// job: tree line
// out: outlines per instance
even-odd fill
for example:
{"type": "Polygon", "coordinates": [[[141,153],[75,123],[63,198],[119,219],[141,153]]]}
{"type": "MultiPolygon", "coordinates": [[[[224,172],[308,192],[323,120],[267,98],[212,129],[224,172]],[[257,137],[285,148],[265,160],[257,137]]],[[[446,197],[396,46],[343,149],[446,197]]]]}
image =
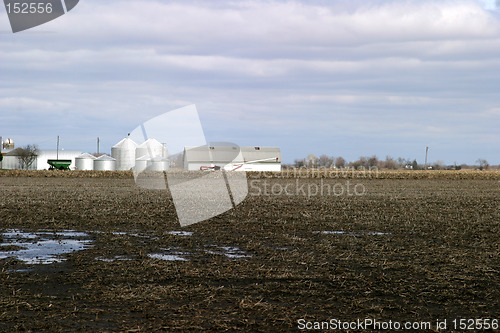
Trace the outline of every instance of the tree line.
{"type": "Polygon", "coordinates": [[[362,156],[358,159],[354,161],[348,161],[340,156],[338,157],[330,156],[323,154],[318,157],[314,154],[310,154],[305,158],[299,159],[295,159],[293,164],[285,164],[284,167],[295,168],[317,168],[321,167],[328,168],[353,168],[358,169],[363,168],[368,169],[372,168],[385,169],[402,169],[421,170],[425,169],[446,170],[474,169],[485,170],[490,169],[490,164],[484,159],[479,159],[476,161],[477,165],[470,166],[466,164],[459,164],[447,165],[442,161],[432,162],[434,163],[426,165],[418,163],[416,159],[401,158],[403,157],[394,158],[386,156],[385,160],[379,159],[376,155],[370,156],[362,156]]]}

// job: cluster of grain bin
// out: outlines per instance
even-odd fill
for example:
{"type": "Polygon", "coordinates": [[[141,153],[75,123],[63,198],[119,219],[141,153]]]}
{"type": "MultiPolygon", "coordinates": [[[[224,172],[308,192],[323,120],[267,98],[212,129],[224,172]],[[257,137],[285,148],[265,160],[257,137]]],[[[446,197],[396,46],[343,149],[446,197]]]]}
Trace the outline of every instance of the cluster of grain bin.
{"type": "Polygon", "coordinates": [[[93,161],[94,170],[97,171],[112,171],[116,170],[116,159],[113,158],[107,155],[103,155],[93,161]]]}
{"type": "Polygon", "coordinates": [[[84,153],[79,156],[75,157],[75,169],[78,170],[94,170],[94,160],[96,160],[96,157],[92,155],[87,153],[84,153]]]}
{"type": "Polygon", "coordinates": [[[163,171],[168,170],[169,166],[168,159],[168,153],[165,145],[152,138],[151,138],[139,145],[137,144],[131,139],[127,137],[122,140],[112,147],[111,152],[111,156],[116,159],[116,170],[121,170],[125,171],[130,170],[142,171],[146,170],[159,171],[163,171]]]}
{"type": "Polygon", "coordinates": [[[116,160],[108,155],[103,155],[97,158],[89,153],[84,153],[79,156],[75,158],[75,170],[85,170],[108,171],[112,171],[116,170],[116,160]]]}
{"type": "Polygon", "coordinates": [[[97,158],[87,153],[82,154],[75,158],[75,162],[76,170],[83,170],[112,171],[116,170],[123,171],[133,170],[140,171],[148,170],[157,171],[163,171],[168,170],[169,166],[167,149],[165,145],[152,138],[151,138],[139,145],[128,137],[123,139],[111,148],[111,156],[103,155],[97,158]]]}
{"type": "Polygon", "coordinates": [[[153,171],[161,171],[168,170],[169,166],[168,159],[167,160],[168,154],[167,149],[165,145],[159,142],[154,138],[150,138],[136,148],[136,153],[135,170],[138,171],[150,170],[153,171]]]}

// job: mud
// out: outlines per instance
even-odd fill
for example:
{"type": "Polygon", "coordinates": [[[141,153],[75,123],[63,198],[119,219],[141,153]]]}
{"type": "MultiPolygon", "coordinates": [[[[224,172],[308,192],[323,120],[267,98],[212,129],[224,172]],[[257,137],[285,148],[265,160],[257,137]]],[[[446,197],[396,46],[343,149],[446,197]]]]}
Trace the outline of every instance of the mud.
{"type": "MultiPolygon", "coordinates": [[[[23,261],[14,255],[4,255],[0,262],[0,331],[198,331],[204,329],[222,331],[295,331],[300,318],[312,321],[325,321],[335,318],[345,321],[369,318],[397,321],[431,321],[460,318],[500,318],[500,185],[497,178],[425,177],[418,179],[356,179],[367,189],[363,196],[250,195],[235,209],[206,221],[184,228],[179,226],[169,191],[139,189],[125,173],[100,177],[59,177],[35,173],[28,176],[7,174],[0,177],[0,244],[0,255],[23,251],[27,244],[12,245],[7,233],[13,230],[30,234],[50,233],[64,241],[63,233],[69,230],[79,232],[89,245],[58,256],[61,260],[44,264],[23,261]],[[163,256],[179,256],[185,260],[165,260],[163,256]]],[[[290,178],[265,178],[269,182],[285,187],[290,178]]],[[[308,184],[319,184],[320,179],[300,179],[308,184]]],[[[345,179],[323,179],[328,182],[345,182],[345,179]]]]}

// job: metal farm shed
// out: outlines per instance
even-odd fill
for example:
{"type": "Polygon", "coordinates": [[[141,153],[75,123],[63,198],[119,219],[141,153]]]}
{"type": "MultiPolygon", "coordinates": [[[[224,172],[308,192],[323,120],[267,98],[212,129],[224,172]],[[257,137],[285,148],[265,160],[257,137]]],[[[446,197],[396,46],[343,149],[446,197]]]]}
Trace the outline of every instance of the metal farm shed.
{"type": "Polygon", "coordinates": [[[222,168],[229,171],[281,171],[281,166],[282,158],[280,148],[274,147],[248,147],[226,146],[203,146],[193,147],[189,146],[184,148],[184,169],[192,171],[197,170],[216,170],[222,168]]]}

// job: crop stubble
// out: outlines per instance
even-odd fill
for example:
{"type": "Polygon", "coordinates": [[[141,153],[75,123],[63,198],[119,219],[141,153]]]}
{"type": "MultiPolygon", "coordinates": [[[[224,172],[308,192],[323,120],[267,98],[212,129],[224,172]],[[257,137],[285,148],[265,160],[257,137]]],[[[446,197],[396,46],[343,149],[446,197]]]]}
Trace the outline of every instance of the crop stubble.
{"type": "MultiPolygon", "coordinates": [[[[0,179],[0,211],[1,229],[43,230],[69,230],[88,231],[96,242],[90,249],[70,254],[66,262],[49,265],[26,265],[11,259],[0,260],[0,330],[151,330],[197,330],[204,329],[270,331],[295,329],[299,318],[315,321],[337,318],[345,321],[371,317],[381,320],[416,321],[461,318],[500,318],[500,242],[500,187],[498,173],[461,176],[446,173],[442,176],[380,176],[374,179],[355,178],[350,180],[366,187],[365,196],[314,196],[309,198],[299,195],[248,196],[236,209],[183,229],[194,232],[192,236],[180,236],[167,232],[180,229],[169,192],[137,188],[128,173],[87,173],[21,173],[16,176],[4,173],[0,179]],[[190,253],[188,261],[163,261],[147,256],[166,248],[173,248],[190,253]],[[242,258],[229,258],[212,250],[220,247],[237,247],[251,256],[242,258]],[[100,261],[95,258],[113,258],[117,256],[133,260],[100,261]],[[346,231],[327,234],[320,231],[346,231]],[[29,271],[15,271],[24,268],[35,268],[29,271]]],[[[259,180],[286,186],[292,178],[263,178],[259,180]]],[[[320,184],[321,179],[309,178],[300,182],[320,184]]],[[[346,183],[346,179],[323,179],[332,183],[346,183]]]]}

